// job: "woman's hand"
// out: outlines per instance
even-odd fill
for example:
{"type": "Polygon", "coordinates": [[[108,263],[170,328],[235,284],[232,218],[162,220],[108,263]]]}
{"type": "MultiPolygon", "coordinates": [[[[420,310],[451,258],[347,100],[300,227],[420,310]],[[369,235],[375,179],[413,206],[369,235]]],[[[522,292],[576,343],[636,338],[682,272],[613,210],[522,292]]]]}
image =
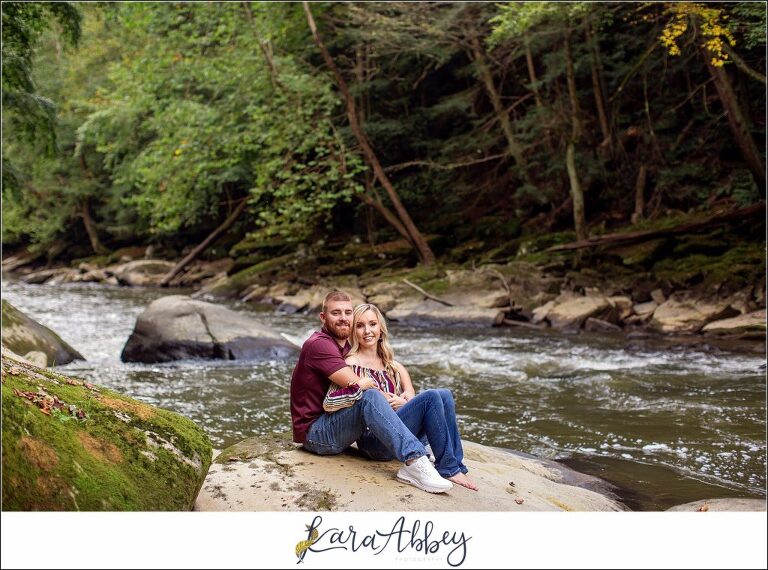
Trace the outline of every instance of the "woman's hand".
{"type": "Polygon", "coordinates": [[[384,394],[388,402],[394,411],[396,411],[401,407],[407,403],[407,400],[401,397],[391,393],[385,392],[384,394]]]}

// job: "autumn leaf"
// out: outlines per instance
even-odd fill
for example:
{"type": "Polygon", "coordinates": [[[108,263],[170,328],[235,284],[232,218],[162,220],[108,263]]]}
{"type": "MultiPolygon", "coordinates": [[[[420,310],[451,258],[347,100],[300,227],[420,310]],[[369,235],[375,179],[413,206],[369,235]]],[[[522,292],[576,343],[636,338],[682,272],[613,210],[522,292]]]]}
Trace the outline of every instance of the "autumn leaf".
{"type": "Polygon", "coordinates": [[[520,497],[516,497],[518,498],[515,498],[515,502],[519,505],[524,503],[524,499],[520,497]]]}
{"type": "Polygon", "coordinates": [[[705,503],[700,507],[697,510],[697,512],[707,512],[709,509],[709,505],[705,503]]]}

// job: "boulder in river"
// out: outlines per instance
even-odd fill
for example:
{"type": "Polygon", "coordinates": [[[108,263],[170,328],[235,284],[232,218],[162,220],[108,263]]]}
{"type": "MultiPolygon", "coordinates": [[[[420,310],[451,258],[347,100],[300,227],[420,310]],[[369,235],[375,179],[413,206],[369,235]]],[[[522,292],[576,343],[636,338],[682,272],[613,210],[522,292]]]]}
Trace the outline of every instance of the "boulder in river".
{"type": "Polygon", "coordinates": [[[190,510],[210,464],[212,453],[211,444],[205,432],[191,421],[175,413],[149,405],[84,381],[34,366],[3,351],[2,360],[2,408],[3,418],[2,441],[2,501],[4,510],[19,511],[167,511],[190,510]]]}
{"type": "Polygon", "coordinates": [[[224,359],[248,359],[285,358],[296,354],[297,348],[270,328],[247,314],[236,312],[225,307],[193,299],[188,296],[174,295],[160,298],[152,302],[138,318],[133,332],[124,347],[120,358],[125,362],[137,362],[152,363],[191,358],[224,359]]]}
{"type": "Polygon", "coordinates": [[[395,476],[402,463],[395,461],[382,462],[365,459],[353,448],[340,455],[320,456],[309,453],[280,436],[266,436],[247,439],[223,451],[214,461],[195,504],[195,511],[397,511],[622,511],[627,509],[613,498],[592,490],[599,487],[600,479],[578,473],[557,464],[470,442],[464,442],[465,460],[470,476],[480,488],[479,493],[456,485],[450,491],[440,494],[427,493],[397,480],[395,476]]]}
{"type": "Polygon", "coordinates": [[[43,364],[39,354],[29,354],[33,353],[44,353],[46,359],[45,366],[62,365],[77,360],[84,360],[83,356],[76,350],[60,338],[55,332],[31,318],[10,304],[7,300],[2,300],[2,344],[18,355],[23,356],[30,355],[30,359],[43,364]]]}

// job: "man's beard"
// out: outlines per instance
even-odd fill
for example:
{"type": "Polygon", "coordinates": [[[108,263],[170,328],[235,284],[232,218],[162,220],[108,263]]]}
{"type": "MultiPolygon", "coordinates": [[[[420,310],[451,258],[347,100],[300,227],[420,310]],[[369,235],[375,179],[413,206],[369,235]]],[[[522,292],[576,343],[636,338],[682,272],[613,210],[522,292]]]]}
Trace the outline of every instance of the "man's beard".
{"type": "Polygon", "coordinates": [[[339,322],[331,327],[327,327],[331,335],[340,340],[347,340],[350,335],[350,326],[346,323],[346,329],[341,331],[339,330],[340,324],[339,322]]]}

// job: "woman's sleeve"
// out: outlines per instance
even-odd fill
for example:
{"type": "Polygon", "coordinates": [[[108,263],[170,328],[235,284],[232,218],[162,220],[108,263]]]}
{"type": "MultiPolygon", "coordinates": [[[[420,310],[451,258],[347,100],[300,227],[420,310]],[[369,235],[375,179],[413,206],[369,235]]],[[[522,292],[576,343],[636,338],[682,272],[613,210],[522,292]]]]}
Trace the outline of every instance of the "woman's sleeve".
{"type": "Polygon", "coordinates": [[[331,383],[324,399],[323,404],[324,411],[329,412],[334,412],[353,405],[358,400],[362,397],[363,393],[358,384],[355,383],[343,388],[334,383],[331,383]]]}

